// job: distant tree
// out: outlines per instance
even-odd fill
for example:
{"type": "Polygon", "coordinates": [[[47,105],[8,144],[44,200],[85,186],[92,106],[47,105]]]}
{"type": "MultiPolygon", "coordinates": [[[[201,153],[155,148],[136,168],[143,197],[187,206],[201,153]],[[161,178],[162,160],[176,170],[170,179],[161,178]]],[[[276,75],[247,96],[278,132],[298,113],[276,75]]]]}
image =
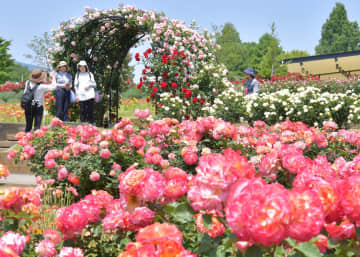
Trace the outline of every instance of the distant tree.
{"type": "Polygon", "coordinates": [[[305,57],[310,55],[307,51],[299,50],[290,50],[292,51],[282,53],[280,56],[280,58],[281,60],[295,58],[301,57],[305,57]]]}
{"type": "Polygon", "coordinates": [[[232,23],[225,23],[222,28],[219,32],[217,26],[213,27],[216,32],[215,37],[216,42],[221,48],[216,53],[216,55],[218,62],[225,64],[229,72],[228,78],[232,80],[239,79],[242,75],[242,71],[246,68],[248,60],[248,53],[246,48],[241,42],[239,33],[236,29],[232,23]]]}
{"type": "Polygon", "coordinates": [[[259,42],[256,46],[254,51],[254,55],[252,57],[252,65],[255,69],[256,72],[263,76],[268,78],[275,74],[279,74],[276,72],[280,65],[279,60],[279,55],[284,52],[280,45],[280,41],[276,35],[276,28],[275,23],[272,23],[271,28],[271,33],[265,33],[261,38],[260,36],[259,42]]]}
{"type": "Polygon", "coordinates": [[[11,43],[11,41],[8,41],[0,37],[0,83],[3,83],[9,79],[9,75],[10,67],[14,64],[14,60],[11,58],[11,54],[8,53],[9,47],[11,43]]]}
{"type": "Polygon", "coordinates": [[[134,75],[135,67],[131,65],[130,66],[131,58],[132,58],[130,54],[128,54],[125,58],[123,62],[120,77],[120,82],[122,86],[121,89],[121,91],[126,90],[128,87],[128,81],[133,81],[135,74],[134,75]]]}
{"type": "Polygon", "coordinates": [[[356,21],[352,22],[348,21],[347,13],[344,4],[340,3],[336,3],[336,5],[331,12],[329,17],[323,25],[321,33],[321,38],[318,45],[315,48],[316,54],[324,54],[356,50],[360,49],[360,35],[359,26],[356,21]]]}
{"type": "MultiPolygon", "coordinates": [[[[280,64],[283,60],[288,59],[296,58],[301,57],[305,57],[311,55],[307,52],[302,50],[292,50],[290,51],[281,53],[278,57],[278,61],[280,64]]],[[[285,75],[288,73],[287,66],[285,63],[278,68],[278,70],[277,74],[280,75],[285,75]]]]}
{"type": "Polygon", "coordinates": [[[8,80],[12,82],[26,81],[28,79],[31,72],[28,68],[28,67],[15,63],[14,66],[13,64],[9,70],[9,78],[8,80]]]}
{"type": "Polygon", "coordinates": [[[30,43],[26,45],[32,50],[33,54],[25,54],[24,56],[27,58],[32,60],[33,64],[46,68],[50,67],[50,65],[47,61],[48,50],[49,48],[53,49],[55,48],[55,44],[48,32],[46,32],[41,36],[34,36],[30,43]]]}

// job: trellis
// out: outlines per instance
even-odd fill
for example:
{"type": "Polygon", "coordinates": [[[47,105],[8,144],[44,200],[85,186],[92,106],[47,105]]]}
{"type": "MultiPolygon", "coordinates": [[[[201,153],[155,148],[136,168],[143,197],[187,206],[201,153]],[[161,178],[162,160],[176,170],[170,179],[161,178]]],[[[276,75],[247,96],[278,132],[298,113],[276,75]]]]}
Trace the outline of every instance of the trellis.
{"type": "MultiPolygon", "coordinates": [[[[137,24],[131,24],[131,26],[126,26],[128,20],[123,17],[115,16],[102,16],[88,21],[77,29],[76,31],[71,31],[68,35],[68,42],[76,41],[80,46],[82,41],[92,41],[91,46],[87,49],[77,49],[73,47],[72,50],[78,50],[77,53],[82,59],[86,60],[89,68],[94,74],[97,79],[98,84],[103,85],[100,88],[100,92],[106,96],[105,99],[107,100],[109,116],[107,125],[111,128],[113,121],[113,114],[116,123],[119,118],[119,81],[121,73],[121,67],[131,47],[132,47],[142,39],[149,32],[146,28],[137,24]],[[88,39],[89,35],[91,35],[93,30],[105,24],[108,21],[116,32],[111,35],[102,35],[94,39],[88,39]],[[105,71],[96,67],[111,67],[105,71]],[[100,57],[95,62],[94,57],[100,57]],[[115,107],[115,111],[111,110],[115,107]]],[[[74,75],[76,72],[76,62],[69,62],[71,63],[70,67],[74,75]]]]}
{"type": "MultiPolygon", "coordinates": [[[[152,101],[157,111],[157,117],[172,117],[180,120],[187,119],[193,119],[202,115],[205,107],[211,106],[216,95],[231,84],[226,77],[226,68],[216,62],[214,45],[208,32],[201,33],[195,23],[188,26],[180,20],[169,20],[164,14],[138,9],[134,6],[122,6],[118,9],[101,10],[86,8],[86,13],[78,19],[74,18],[60,25],[59,30],[54,30],[54,39],[58,46],[51,54],[56,63],[64,59],[69,61],[72,71],[76,72],[76,63],[83,58],[89,63],[89,67],[94,73],[98,84],[103,86],[102,92],[106,94],[105,100],[108,105],[109,118],[108,126],[112,125],[114,119],[118,120],[119,96],[119,78],[124,66],[124,59],[132,47],[147,35],[151,45],[145,52],[135,54],[136,61],[141,61],[144,65],[143,74],[137,87],[148,94],[147,101],[152,101]],[[175,101],[180,104],[171,104],[175,101]]],[[[102,120],[106,111],[105,103],[98,105],[96,121],[102,120]]]]}

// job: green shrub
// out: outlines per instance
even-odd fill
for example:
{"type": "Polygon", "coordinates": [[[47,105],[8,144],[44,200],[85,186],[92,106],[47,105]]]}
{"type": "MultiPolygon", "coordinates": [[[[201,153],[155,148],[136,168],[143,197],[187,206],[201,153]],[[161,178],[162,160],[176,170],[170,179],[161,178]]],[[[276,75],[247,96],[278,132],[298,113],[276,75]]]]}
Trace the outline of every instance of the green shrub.
{"type": "Polygon", "coordinates": [[[121,93],[121,98],[123,99],[138,98],[138,99],[142,98],[146,98],[147,96],[147,94],[143,91],[138,89],[134,86],[127,89],[127,90],[121,93]]]}
{"type": "Polygon", "coordinates": [[[8,92],[0,92],[0,102],[8,103],[19,102],[20,102],[21,97],[23,93],[22,91],[17,93],[10,91],[6,91],[8,92]]]}

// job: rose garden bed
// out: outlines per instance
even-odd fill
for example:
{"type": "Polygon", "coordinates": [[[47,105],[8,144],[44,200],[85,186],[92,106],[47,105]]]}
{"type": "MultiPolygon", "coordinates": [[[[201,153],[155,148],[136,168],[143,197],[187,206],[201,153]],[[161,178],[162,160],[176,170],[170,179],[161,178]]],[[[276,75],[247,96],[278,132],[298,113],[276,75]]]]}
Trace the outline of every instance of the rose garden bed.
{"type": "Polygon", "coordinates": [[[284,256],[359,256],[357,230],[360,214],[360,180],[359,135],[356,131],[338,130],[334,122],[326,122],[323,128],[308,127],[304,123],[287,121],[268,127],[262,121],[255,122],[254,127],[238,127],[219,119],[204,117],[196,120],[179,122],[169,118],[141,123],[137,126],[125,118],[112,129],[101,130],[91,126],[66,127],[58,120],[53,120],[51,125],[31,134],[19,133],[18,140],[21,150],[9,152],[9,159],[28,159],[32,170],[38,177],[38,187],[34,189],[8,189],[0,198],[2,213],[0,246],[4,256],[193,256],[284,256]]]}

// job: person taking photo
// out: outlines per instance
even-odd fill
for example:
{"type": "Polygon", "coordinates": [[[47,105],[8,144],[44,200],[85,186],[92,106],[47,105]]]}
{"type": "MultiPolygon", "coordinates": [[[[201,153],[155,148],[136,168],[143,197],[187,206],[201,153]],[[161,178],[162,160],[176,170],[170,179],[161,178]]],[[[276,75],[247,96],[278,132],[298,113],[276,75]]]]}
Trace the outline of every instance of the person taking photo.
{"type": "Polygon", "coordinates": [[[46,82],[47,74],[46,72],[39,69],[34,69],[31,73],[28,81],[26,81],[24,95],[30,92],[26,91],[32,91],[32,99],[24,108],[26,123],[25,132],[30,132],[34,125],[34,130],[40,129],[43,114],[44,110],[43,106],[44,102],[44,94],[49,91],[52,91],[56,89],[56,81],[53,74],[50,73],[51,82],[50,84],[46,82]]]}

